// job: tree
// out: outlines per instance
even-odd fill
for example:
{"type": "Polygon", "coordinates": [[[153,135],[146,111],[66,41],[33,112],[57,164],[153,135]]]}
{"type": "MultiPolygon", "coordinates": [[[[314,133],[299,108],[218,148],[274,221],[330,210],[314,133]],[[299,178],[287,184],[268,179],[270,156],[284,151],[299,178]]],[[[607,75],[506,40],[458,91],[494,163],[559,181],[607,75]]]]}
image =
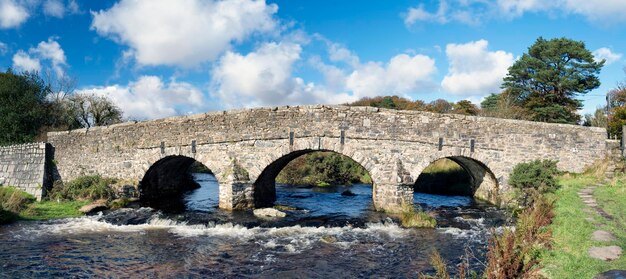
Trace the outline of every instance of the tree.
{"type": "Polygon", "coordinates": [[[104,96],[100,96],[90,93],[79,93],[69,97],[65,102],[65,106],[74,123],[78,123],[82,127],[89,128],[95,126],[100,126],[122,122],[122,112],[111,100],[104,96]]]}
{"type": "Polygon", "coordinates": [[[591,114],[587,114],[585,115],[585,119],[583,123],[583,126],[594,127],[602,127],[606,128],[607,126],[608,121],[606,113],[606,107],[600,107],[602,108],[597,108],[593,115],[591,114]]]}
{"type": "Polygon", "coordinates": [[[580,118],[576,111],[582,107],[581,101],[576,99],[578,95],[587,93],[592,90],[599,87],[600,83],[598,75],[605,61],[595,61],[591,52],[585,48],[585,43],[565,38],[546,40],[540,37],[519,60],[510,67],[507,75],[504,79],[503,88],[509,90],[522,106],[530,112],[532,120],[559,123],[577,123],[580,118]]]}
{"type": "Polygon", "coordinates": [[[484,111],[493,112],[497,110],[498,109],[498,105],[501,99],[501,94],[498,94],[492,93],[484,99],[481,103],[481,109],[484,111]]]}
{"type": "Polygon", "coordinates": [[[467,100],[462,100],[453,105],[453,108],[451,112],[456,114],[473,115],[478,115],[479,111],[478,107],[467,100]]]}
{"type": "Polygon", "coordinates": [[[29,73],[15,74],[10,69],[0,75],[0,145],[4,145],[24,143],[33,141],[44,125],[48,123],[48,112],[46,99],[50,91],[41,78],[35,73],[29,73]]]}
{"type": "Polygon", "coordinates": [[[441,99],[436,99],[438,100],[433,101],[428,104],[428,110],[433,112],[440,113],[449,113],[452,109],[453,107],[451,103],[445,100],[441,99]]]}

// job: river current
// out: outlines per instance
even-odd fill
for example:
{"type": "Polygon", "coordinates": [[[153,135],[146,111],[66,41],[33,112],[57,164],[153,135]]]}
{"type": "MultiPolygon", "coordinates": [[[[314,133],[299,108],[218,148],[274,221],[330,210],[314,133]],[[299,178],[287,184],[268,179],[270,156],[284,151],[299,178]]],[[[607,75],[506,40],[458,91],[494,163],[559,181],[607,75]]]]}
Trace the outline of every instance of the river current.
{"type": "Polygon", "coordinates": [[[373,210],[371,185],[356,184],[351,186],[323,187],[296,187],[288,185],[277,185],[277,204],[296,208],[287,211],[288,217],[281,219],[264,219],[253,216],[251,212],[228,212],[217,209],[218,186],[215,178],[208,174],[193,174],[202,187],[184,196],[187,210],[181,213],[170,213],[145,207],[118,210],[97,215],[40,222],[22,222],[0,227],[0,278],[65,277],[93,277],[186,278],[190,277],[231,278],[353,278],[358,277],[415,278],[420,272],[433,273],[429,258],[433,250],[439,251],[452,270],[463,256],[469,255],[472,267],[481,269],[489,235],[506,224],[504,212],[492,206],[477,202],[469,197],[442,196],[416,193],[414,197],[417,206],[435,215],[438,221],[436,229],[406,229],[399,226],[397,221],[384,214],[373,210]],[[346,189],[355,195],[345,195],[346,189]]]}

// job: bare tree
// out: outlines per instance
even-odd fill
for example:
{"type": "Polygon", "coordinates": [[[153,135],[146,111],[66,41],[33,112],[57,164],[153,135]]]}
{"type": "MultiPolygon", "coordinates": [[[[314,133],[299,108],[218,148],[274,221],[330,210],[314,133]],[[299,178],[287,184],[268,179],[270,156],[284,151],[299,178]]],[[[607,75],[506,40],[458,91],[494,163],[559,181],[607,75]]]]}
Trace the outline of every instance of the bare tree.
{"type": "Polygon", "coordinates": [[[97,95],[93,93],[77,93],[67,98],[66,104],[69,112],[73,117],[73,119],[83,127],[88,128],[96,126],[102,126],[122,122],[122,112],[110,99],[105,96],[97,95]]]}

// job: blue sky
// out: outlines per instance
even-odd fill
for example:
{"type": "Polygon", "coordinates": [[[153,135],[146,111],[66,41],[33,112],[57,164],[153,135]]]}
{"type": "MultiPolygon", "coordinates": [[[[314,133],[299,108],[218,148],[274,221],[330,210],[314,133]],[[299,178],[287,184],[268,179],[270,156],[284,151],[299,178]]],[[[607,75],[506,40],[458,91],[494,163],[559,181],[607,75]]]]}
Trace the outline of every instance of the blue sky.
{"type": "Polygon", "coordinates": [[[583,97],[586,114],[604,102],[604,94],[625,78],[626,29],[621,11],[626,10],[626,1],[616,0],[597,1],[575,0],[538,1],[532,0],[318,1],[188,0],[173,1],[159,0],[82,1],[78,0],[0,0],[0,69],[37,70],[55,76],[63,75],[76,78],[78,91],[106,95],[113,99],[130,119],[146,119],[232,108],[323,103],[330,104],[349,102],[362,97],[393,94],[427,101],[442,98],[452,101],[467,99],[477,103],[489,93],[497,92],[508,67],[540,36],[546,38],[565,37],[585,42],[588,49],[607,62],[600,75],[602,86],[583,97]]]}

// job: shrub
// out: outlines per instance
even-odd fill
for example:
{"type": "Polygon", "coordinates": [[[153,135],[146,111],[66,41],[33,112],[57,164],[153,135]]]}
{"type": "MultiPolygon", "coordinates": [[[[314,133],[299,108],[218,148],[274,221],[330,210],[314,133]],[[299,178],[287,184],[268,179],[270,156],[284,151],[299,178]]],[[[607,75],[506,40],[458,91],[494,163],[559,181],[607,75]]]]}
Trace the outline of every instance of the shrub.
{"type": "Polygon", "coordinates": [[[489,243],[487,255],[487,264],[484,277],[497,279],[516,278],[541,278],[538,268],[540,264],[540,250],[550,247],[551,235],[548,225],[552,222],[554,203],[543,197],[541,197],[521,214],[517,221],[515,230],[506,229],[502,235],[492,237],[489,243]]]}
{"type": "Polygon", "coordinates": [[[28,207],[32,203],[36,200],[33,196],[16,188],[12,187],[0,187],[0,204],[3,209],[14,213],[18,213],[28,207]]]}
{"type": "Polygon", "coordinates": [[[50,195],[50,199],[55,200],[93,200],[104,199],[111,200],[114,196],[114,192],[110,185],[116,182],[115,180],[110,178],[103,178],[97,175],[92,176],[85,176],[79,177],[67,183],[55,183],[50,195]]]}
{"type": "Polygon", "coordinates": [[[555,177],[559,173],[556,165],[558,161],[548,160],[535,160],[527,163],[521,163],[515,166],[509,178],[509,183],[516,191],[516,198],[519,205],[526,207],[532,205],[537,198],[541,195],[554,192],[559,187],[555,177]]]}

